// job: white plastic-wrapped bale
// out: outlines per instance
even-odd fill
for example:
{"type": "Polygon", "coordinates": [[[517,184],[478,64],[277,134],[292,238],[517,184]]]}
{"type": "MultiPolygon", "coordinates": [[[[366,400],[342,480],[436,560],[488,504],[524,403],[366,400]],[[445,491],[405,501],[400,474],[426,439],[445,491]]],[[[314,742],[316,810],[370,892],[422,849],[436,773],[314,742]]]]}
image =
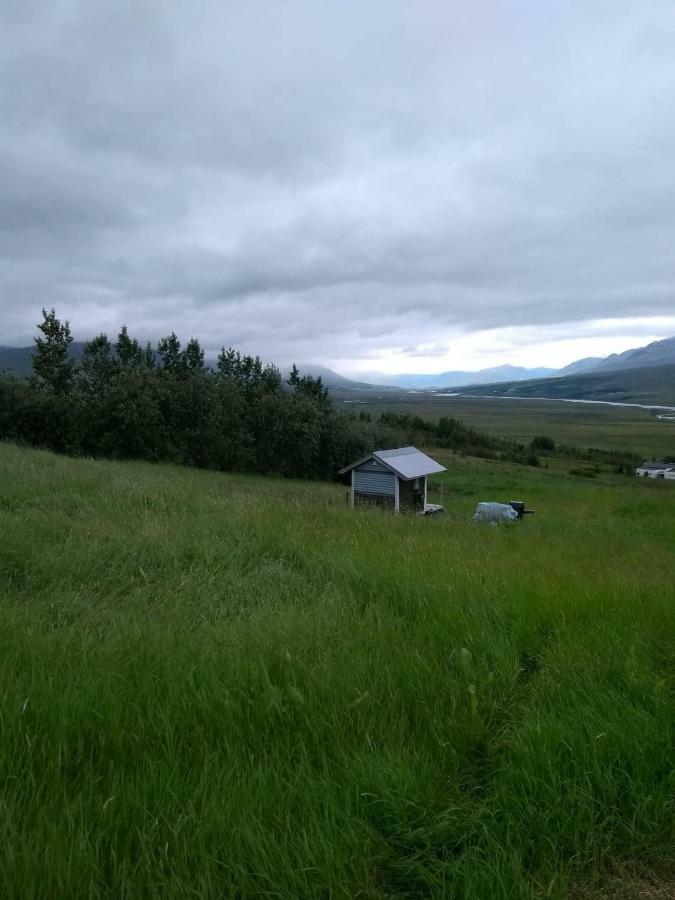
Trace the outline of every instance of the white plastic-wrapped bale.
{"type": "Polygon", "coordinates": [[[478,522],[485,522],[495,524],[510,521],[518,520],[518,513],[510,504],[506,504],[494,502],[480,502],[477,506],[473,519],[478,522]]]}

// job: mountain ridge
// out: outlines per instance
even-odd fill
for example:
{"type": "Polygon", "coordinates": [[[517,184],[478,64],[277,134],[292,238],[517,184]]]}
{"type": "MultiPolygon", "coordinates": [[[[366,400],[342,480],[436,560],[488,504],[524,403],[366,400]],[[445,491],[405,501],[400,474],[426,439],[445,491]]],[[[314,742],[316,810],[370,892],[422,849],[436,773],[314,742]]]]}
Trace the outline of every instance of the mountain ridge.
{"type": "Polygon", "coordinates": [[[575,361],[556,371],[558,376],[562,376],[582,373],[592,371],[605,360],[603,357],[586,357],[575,361]]]}
{"type": "Polygon", "coordinates": [[[669,364],[591,372],[519,382],[514,381],[488,385],[465,386],[457,388],[457,396],[470,397],[516,398],[550,400],[577,400],[664,406],[671,407],[675,404],[675,363],[669,364]]]}
{"type": "MultiPolygon", "coordinates": [[[[508,364],[472,371],[459,370],[428,374],[406,373],[387,375],[380,373],[371,373],[368,382],[362,378],[348,378],[327,367],[316,364],[297,364],[301,374],[320,376],[327,387],[361,389],[371,387],[420,389],[424,390],[525,382],[544,379],[558,379],[577,375],[645,368],[675,364],[675,336],[605,357],[588,357],[577,360],[559,369],[543,367],[529,368],[508,364]]],[[[34,349],[33,345],[26,347],[0,346],[0,371],[9,370],[19,377],[24,377],[31,373],[31,356],[34,349]]],[[[71,345],[71,355],[76,359],[81,359],[86,342],[77,341],[71,345]]],[[[207,356],[207,365],[215,365],[215,356],[207,356]]],[[[281,367],[282,372],[287,373],[287,367],[281,367]]]]}
{"type": "Polygon", "coordinates": [[[545,378],[562,378],[573,375],[588,374],[604,371],[619,371],[638,368],[675,364],[675,336],[652,342],[646,346],[632,349],[605,357],[587,357],[579,359],[559,369],[541,367],[529,369],[524,367],[505,365],[488,368],[473,372],[461,371],[451,371],[428,375],[398,374],[389,376],[373,372],[374,377],[381,378],[378,382],[372,381],[372,385],[379,384],[422,389],[463,387],[473,385],[498,384],[505,382],[529,381],[545,378]]]}
{"type": "Polygon", "coordinates": [[[643,347],[631,349],[619,354],[612,354],[604,359],[594,371],[603,371],[641,368],[646,366],[667,365],[675,362],[675,336],[653,342],[643,347]]]}
{"type": "Polygon", "coordinates": [[[430,374],[419,374],[413,373],[388,376],[378,373],[374,376],[379,380],[370,382],[374,386],[385,386],[423,389],[442,388],[474,384],[494,383],[503,380],[523,380],[552,375],[557,370],[543,367],[531,369],[506,364],[477,371],[467,371],[461,370],[430,374]]]}

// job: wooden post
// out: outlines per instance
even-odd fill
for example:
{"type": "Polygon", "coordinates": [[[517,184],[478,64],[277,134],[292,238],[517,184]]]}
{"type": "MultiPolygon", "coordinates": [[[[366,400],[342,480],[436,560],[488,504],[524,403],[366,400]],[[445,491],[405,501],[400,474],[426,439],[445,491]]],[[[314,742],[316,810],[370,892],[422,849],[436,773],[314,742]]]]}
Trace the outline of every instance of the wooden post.
{"type": "Polygon", "coordinates": [[[424,499],[423,512],[426,512],[427,504],[427,478],[425,475],[424,480],[424,499]]]}
{"type": "Polygon", "coordinates": [[[398,515],[400,506],[399,505],[399,479],[397,475],[395,475],[395,506],[394,511],[396,515],[398,515]]]}
{"type": "Polygon", "coordinates": [[[355,469],[352,469],[351,474],[350,498],[350,507],[354,509],[354,503],[355,481],[355,469]]]}

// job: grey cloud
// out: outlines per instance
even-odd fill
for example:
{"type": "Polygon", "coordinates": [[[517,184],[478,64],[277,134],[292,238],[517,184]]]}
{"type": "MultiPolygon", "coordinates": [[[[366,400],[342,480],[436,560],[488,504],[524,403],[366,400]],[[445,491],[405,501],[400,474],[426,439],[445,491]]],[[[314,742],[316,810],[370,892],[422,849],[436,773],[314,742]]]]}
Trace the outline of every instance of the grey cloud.
{"type": "Polygon", "coordinates": [[[591,320],[628,317],[673,316],[675,215],[671,203],[675,174],[675,65],[672,59],[675,13],[671,3],[550,4],[468,2],[415,5],[403,2],[348,3],[164,4],[154,0],[90,3],[63,0],[50,4],[3,3],[0,162],[0,343],[27,340],[43,303],[54,303],[82,336],[126,322],[144,338],[169,330],[200,335],[206,343],[236,342],[276,359],[368,357],[393,348],[427,357],[459,332],[513,326],[592,332],[591,320]]]}

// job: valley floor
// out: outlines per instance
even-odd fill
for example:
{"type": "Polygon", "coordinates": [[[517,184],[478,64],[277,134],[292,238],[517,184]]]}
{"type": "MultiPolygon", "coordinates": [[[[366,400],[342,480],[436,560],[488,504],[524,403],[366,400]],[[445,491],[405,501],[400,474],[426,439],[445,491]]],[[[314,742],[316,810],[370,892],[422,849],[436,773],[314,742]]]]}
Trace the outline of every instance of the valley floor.
{"type": "Polygon", "coordinates": [[[604,474],[590,480],[569,475],[569,460],[541,470],[446,455],[443,481],[444,517],[426,519],[347,509],[343,487],[226,475],[163,466],[70,459],[4,445],[0,456],[0,897],[398,898],[673,897],[673,636],[675,632],[675,485],[604,474]],[[478,500],[522,499],[537,512],[518,526],[479,527],[469,519],[478,500]]]}
{"type": "Polygon", "coordinates": [[[337,406],[357,412],[364,411],[377,415],[389,412],[401,412],[435,421],[446,415],[461,420],[465,425],[497,437],[508,438],[528,444],[537,435],[548,435],[559,444],[573,447],[628,450],[649,457],[675,454],[675,419],[659,418],[659,411],[627,407],[620,407],[537,399],[516,399],[497,397],[451,396],[449,391],[436,393],[401,391],[336,391],[334,397],[337,406]]]}

